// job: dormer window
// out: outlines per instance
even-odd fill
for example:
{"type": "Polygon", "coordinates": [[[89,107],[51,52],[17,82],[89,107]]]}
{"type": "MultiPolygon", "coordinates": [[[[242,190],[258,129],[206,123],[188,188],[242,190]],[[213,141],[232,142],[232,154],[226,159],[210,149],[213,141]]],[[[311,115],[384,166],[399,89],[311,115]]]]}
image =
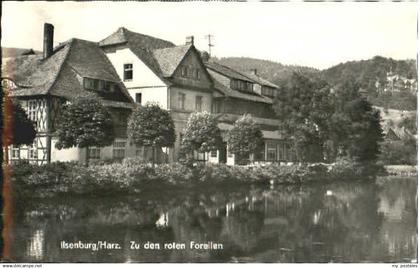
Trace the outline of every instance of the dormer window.
{"type": "Polygon", "coordinates": [[[86,78],[83,78],[83,87],[88,90],[102,91],[105,92],[114,92],[115,90],[118,86],[113,82],[103,80],[88,78],[84,77],[86,78]]]}
{"type": "Polygon", "coordinates": [[[275,92],[273,88],[264,86],[262,86],[262,95],[270,97],[274,97],[275,96],[275,92]]]}
{"type": "Polygon", "coordinates": [[[124,81],[131,81],[133,78],[133,64],[124,64],[124,70],[123,77],[124,81]]]}
{"type": "Polygon", "coordinates": [[[231,79],[231,83],[230,85],[232,89],[237,90],[248,92],[253,92],[252,87],[253,89],[253,84],[249,82],[242,80],[235,79],[231,79]]]}

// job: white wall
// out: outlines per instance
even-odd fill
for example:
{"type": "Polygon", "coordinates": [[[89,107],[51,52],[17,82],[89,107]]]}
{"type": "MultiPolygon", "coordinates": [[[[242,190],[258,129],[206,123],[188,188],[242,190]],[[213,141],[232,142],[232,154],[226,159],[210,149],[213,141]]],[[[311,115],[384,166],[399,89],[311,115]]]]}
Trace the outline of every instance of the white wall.
{"type": "Polygon", "coordinates": [[[79,148],[75,147],[70,148],[66,149],[60,149],[60,150],[55,147],[55,145],[57,142],[57,138],[53,137],[51,141],[51,162],[62,161],[60,162],[78,161],[82,160],[80,158],[81,152],[79,148]]]}
{"type": "Polygon", "coordinates": [[[135,100],[136,93],[142,93],[142,104],[149,102],[156,102],[160,104],[162,108],[167,109],[167,86],[153,71],[128,48],[117,49],[115,52],[106,52],[106,55],[113,65],[119,76],[128,90],[132,98],[135,100]],[[124,67],[123,69],[124,64],[133,64],[133,79],[130,81],[124,81],[123,79],[124,67]]]}

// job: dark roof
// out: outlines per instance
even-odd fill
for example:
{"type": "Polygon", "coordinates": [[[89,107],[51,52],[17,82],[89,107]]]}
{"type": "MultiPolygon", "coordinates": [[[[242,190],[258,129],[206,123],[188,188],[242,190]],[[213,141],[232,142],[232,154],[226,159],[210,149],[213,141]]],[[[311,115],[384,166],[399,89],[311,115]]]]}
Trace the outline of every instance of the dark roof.
{"type": "MultiPolygon", "coordinates": [[[[157,75],[165,81],[163,72],[160,67],[160,64],[156,58],[155,59],[154,50],[166,48],[175,47],[173,43],[165,40],[145,35],[130,31],[123,27],[121,27],[115,32],[106,38],[99,42],[100,47],[108,47],[112,46],[125,45],[140,59],[157,75]]],[[[166,63],[161,65],[166,66],[166,63]]]]}
{"type": "Polygon", "coordinates": [[[221,83],[215,79],[213,79],[214,83],[214,88],[222,93],[224,96],[239,99],[257,102],[267,103],[268,104],[272,104],[273,100],[267,97],[255,94],[251,94],[243,93],[239,91],[231,89],[221,83]]]}
{"type": "Polygon", "coordinates": [[[230,78],[243,80],[248,82],[255,83],[255,81],[242,74],[235,70],[231,68],[217,63],[211,62],[206,62],[205,64],[207,68],[219,73],[230,78]]]}
{"type": "Polygon", "coordinates": [[[184,45],[182,46],[178,46],[154,50],[153,53],[154,56],[159,65],[161,71],[164,77],[168,77],[172,76],[172,75],[191,47],[191,45],[184,45]]]}
{"type": "Polygon", "coordinates": [[[255,81],[256,83],[261,85],[270,87],[278,89],[279,87],[279,86],[265,79],[260,76],[253,73],[248,73],[244,75],[248,76],[251,79],[255,81]]]}
{"type": "Polygon", "coordinates": [[[123,84],[120,80],[118,75],[104,53],[96,43],[78,39],[71,39],[55,48],[53,54],[48,58],[44,60],[41,55],[31,55],[18,57],[8,60],[2,68],[2,77],[9,77],[16,82],[18,89],[12,92],[12,96],[51,95],[68,98],[74,97],[84,91],[82,82],[77,77],[76,73],[82,77],[86,77],[113,82],[117,84],[121,91],[110,93],[96,93],[103,98],[117,101],[132,102],[132,100],[123,84]]]}

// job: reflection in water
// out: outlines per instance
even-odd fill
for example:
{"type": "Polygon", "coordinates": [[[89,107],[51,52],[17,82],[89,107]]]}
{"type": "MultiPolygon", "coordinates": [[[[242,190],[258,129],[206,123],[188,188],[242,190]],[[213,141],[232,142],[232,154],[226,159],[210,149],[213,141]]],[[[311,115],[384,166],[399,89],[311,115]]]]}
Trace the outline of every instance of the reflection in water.
{"type": "Polygon", "coordinates": [[[42,260],[44,251],[44,246],[43,248],[44,242],[44,231],[39,229],[36,229],[30,239],[28,248],[28,252],[27,254],[35,260],[42,260]]]}
{"type": "Polygon", "coordinates": [[[73,198],[53,200],[32,200],[26,203],[18,203],[19,212],[16,216],[13,252],[16,261],[80,262],[408,262],[417,258],[417,180],[413,179],[382,179],[377,183],[340,182],[326,185],[284,186],[266,188],[246,187],[231,189],[201,189],[185,191],[158,193],[149,193],[138,196],[115,198],[73,198]],[[118,243],[123,247],[119,250],[69,250],[60,248],[61,241],[90,243],[100,241],[118,243]],[[191,241],[198,243],[214,242],[223,244],[223,250],[200,250],[188,248],[191,241]],[[180,250],[164,249],[164,243],[185,243],[186,249],[180,250]],[[160,246],[159,250],[144,249],[143,245],[148,243],[160,246]],[[133,240],[141,245],[140,249],[129,249],[133,240]]]}

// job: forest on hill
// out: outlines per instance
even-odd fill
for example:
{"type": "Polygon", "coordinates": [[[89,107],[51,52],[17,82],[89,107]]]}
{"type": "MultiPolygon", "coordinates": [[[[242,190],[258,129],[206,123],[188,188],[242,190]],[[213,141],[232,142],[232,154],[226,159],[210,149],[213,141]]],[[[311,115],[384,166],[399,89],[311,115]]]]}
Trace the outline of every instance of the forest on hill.
{"type": "Polygon", "coordinates": [[[285,65],[278,62],[242,57],[214,58],[211,60],[245,73],[249,72],[253,69],[257,69],[259,75],[269,80],[278,85],[288,82],[292,74],[296,72],[313,80],[324,80],[332,87],[336,87],[350,82],[356,84],[367,93],[369,101],[376,106],[392,109],[407,110],[417,110],[417,105],[416,92],[406,90],[391,92],[386,90],[388,81],[388,77],[391,73],[406,80],[417,79],[416,60],[395,60],[391,58],[386,58],[377,56],[369,60],[351,61],[339,64],[324,70],[320,70],[309,67],[293,65],[285,65]]]}

